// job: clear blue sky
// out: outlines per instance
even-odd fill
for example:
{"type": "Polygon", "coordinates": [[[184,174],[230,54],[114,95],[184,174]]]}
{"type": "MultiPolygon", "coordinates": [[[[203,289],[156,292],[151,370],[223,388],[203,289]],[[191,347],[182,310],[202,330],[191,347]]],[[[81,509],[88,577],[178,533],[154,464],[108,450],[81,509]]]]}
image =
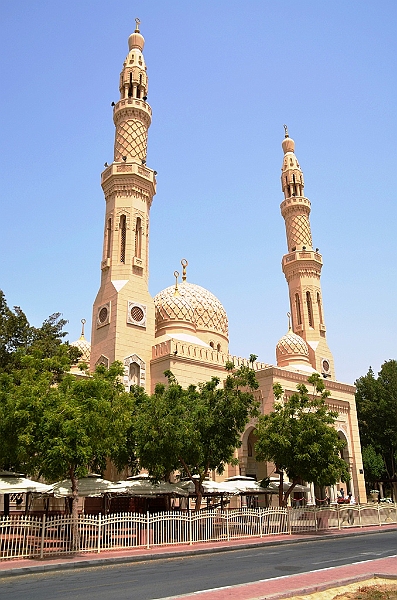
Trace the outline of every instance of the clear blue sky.
{"type": "Polygon", "coordinates": [[[284,223],[280,213],[283,124],[287,122],[305,178],[305,191],[312,203],[311,221],[314,245],[319,247],[324,261],[322,284],[328,343],[334,355],[337,379],[351,383],[371,366],[377,371],[384,360],[396,357],[396,231],[397,227],[396,144],[396,42],[397,2],[339,1],[202,0],[198,2],[149,0],[67,0],[3,2],[0,30],[1,60],[1,159],[0,284],[10,305],[20,305],[36,326],[57,310],[69,321],[70,341],[79,337],[81,317],[91,321],[91,309],[99,284],[105,206],[99,178],[105,161],[112,162],[114,131],[110,102],[118,100],[118,80],[136,15],[142,20],[153,120],[149,133],[148,166],[158,171],[158,190],[151,209],[150,290],[153,295],[173,282],[173,271],[179,268],[181,258],[189,259],[188,280],[208,288],[222,301],[229,316],[231,353],[245,357],[254,352],[263,362],[274,362],[275,344],[287,330],[288,292],[280,263],[286,248],[284,223]]]}

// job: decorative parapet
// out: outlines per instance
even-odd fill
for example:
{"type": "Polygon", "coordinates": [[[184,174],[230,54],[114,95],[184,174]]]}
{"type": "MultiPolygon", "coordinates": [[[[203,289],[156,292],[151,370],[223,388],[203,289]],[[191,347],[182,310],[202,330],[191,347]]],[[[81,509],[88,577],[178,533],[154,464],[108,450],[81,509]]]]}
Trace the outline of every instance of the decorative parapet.
{"type": "Polygon", "coordinates": [[[209,365],[224,367],[227,362],[233,362],[236,368],[243,366],[252,366],[256,372],[271,366],[261,362],[255,362],[251,364],[248,359],[219,352],[212,348],[173,339],[171,339],[152,346],[152,360],[157,360],[166,356],[170,356],[174,359],[182,359],[203,362],[209,365]]]}

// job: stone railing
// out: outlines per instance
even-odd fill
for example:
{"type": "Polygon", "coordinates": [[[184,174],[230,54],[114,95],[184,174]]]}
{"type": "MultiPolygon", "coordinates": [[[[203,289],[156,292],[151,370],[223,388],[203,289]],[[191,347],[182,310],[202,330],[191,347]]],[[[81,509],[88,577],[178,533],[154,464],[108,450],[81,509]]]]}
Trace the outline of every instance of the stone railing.
{"type": "MultiPolygon", "coordinates": [[[[181,357],[195,361],[203,361],[210,364],[220,366],[225,366],[227,362],[233,362],[236,368],[243,366],[251,366],[249,359],[222,353],[212,348],[173,339],[171,339],[152,346],[152,359],[154,360],[166,356],[172,356],[176,359],[181,357]]],[[[256,372],[270,366],[268,364],[260,362],[255,362],[251,365],[256,372]]]]}

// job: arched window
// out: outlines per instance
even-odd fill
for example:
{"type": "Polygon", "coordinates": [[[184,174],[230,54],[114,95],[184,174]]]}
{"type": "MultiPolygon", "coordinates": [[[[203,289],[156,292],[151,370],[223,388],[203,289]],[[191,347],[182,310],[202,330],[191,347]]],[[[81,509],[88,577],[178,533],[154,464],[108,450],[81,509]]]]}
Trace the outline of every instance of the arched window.
{"type": "Polygon", "coordinates": [[[320,295],[321,294],[317,293],[317,302],[318,308],[319,320],[322,325],[323,323],[323,318],[322,313],[321,300],[320,295]]]}
{"type": "Polygon", "coordinates": [[[212,341],[211,340],[209,344],[212,349],[214,349],[214,342],[212,341]]]}
{"type": "Polygon", "coordinates": [[[302,323],[301,309],[300,298],[298,293],[296,293],[295,296],[295,302],[297,321],[298,325],[301,325],[302,323]]]}
{"type": "Polygon", "coordinates": [[[129,373],[130,385],[140,385],[140,367],[136,362],[132,362],[129,367],[129,373]]]}
{"type": "Polygon", "coordinates": [[[135,236],[135,255],[137,258],[141,258],[142,246],[142,226],[141,219],[139,216],[136,221],[135,236]]]}
{"type": "Polygon", "coordinates": [[[106,258],[110,258],[111,254],[111,236],[112,220],[110,217],[107,222],[107,233],[106,231],[107,239],[106,258]]]}
{"type": "Polygon", "coordinates": [[[129,98],[132,97],[133,93],[132,73],[133,72],[130,72],[129,83],[128,96],[129,98]]]}
{"type": "Polygon", "coordinates": [[[221,350],[221,345],[219,342],[217,345],[217,351],[220,352],[221,350]]]}
{"type": "Polygon", "coordinates": [[[120,261],[121,263],[125,263],[126,244],[126,217],[125,215],[121,215],[120,220],[120,228],[119,226],[120,232],[120,261]]]}
{"type": "Polygon", "coordinates": [[[314,326],[313,315],[313,311],[311,295],[309,291],[307,291],[306,294],[306,299],[308,315],[309,326],[313,328],[314,326]]]}

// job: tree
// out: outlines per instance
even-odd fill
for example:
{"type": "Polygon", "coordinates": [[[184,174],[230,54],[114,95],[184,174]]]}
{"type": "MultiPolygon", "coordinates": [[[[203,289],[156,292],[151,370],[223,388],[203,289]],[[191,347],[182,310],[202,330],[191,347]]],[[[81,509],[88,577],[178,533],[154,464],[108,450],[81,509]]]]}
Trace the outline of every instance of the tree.
{"type": "Polygon", "coordinates": [[[388,360],[382,366],[376,378],[371,367],[366,375],[359,378],[355,383],[357,389],[356,394],[357,411],[361,442],[363,451],[363,459],[366,482],[372,484],[376,481],[387,479],[393,484],[394,498],[397,498],[397,366],[397,360],[388,360]]]}
{"type": "Polygon", "coordinates": [[[273,389],[275,398],[274,409],[271,413],[260,416],[257,428],[256,460],[273,462],[280,474],[279,505],[284,506],[295,485],[301,481],[312,482],[321,486],[334,484],[339,481],[349,481],[348,466],[339,454],[346,443],[339,439],[337,432],[333,425],[338,415],[326,406],[326,399],[329,395],[319,374],[314,372],[308,379],[308,383],[313,384],[313,394],[309,395],[307,387],[302,383],[297,386],[298,392],[285,399],[280,383],[274,384],[273,389]],[[283,476],[284,470],[292,483],[284,494],[283,488],[283,476]]]}
{"type": "Polygon", "coordinates": [[[39,329],[31,325],[21,307],[15,306],[13,311],[8,306],[3,292],[0,289],[0,373],[11,373],[21,368],[23,356],[30,355],[43,359],[55,357],[59,353],[67,355],[71,365],[77,361],[81,353],[78,348],[63,342],[63,338],[68,334],[63,330],[68,321],[61,318],[60,313],[55,313],[46,319],[39,329]]]}
{"type": "Polygon", "coordinates": [[[40,411],[49,390],[60,382],[81,354],[79,349],[63,342],[66,333],[63,328],[67,322],[57,312],[45,320],[41,327],[37,328],[30,325],[23,311],[18,306],[12,311],[7,305],[4,294],[0,290],[0,468],[6,469],[29,470],[33,453],[33,445],[39,425],[40,411]]]}
{"type": "Polygon", "coordinates": [[[183,389],[169,370],[165,372],[169,385],[157,384],[153,396],[144,395],[139,388],[132,391],[135,398],[135,415],[134,426],[136,450],[141,467],[146,469],[155,480],[168,479],[173,471],[179,470],[195,484],[196,510],[200,507],[203,492],[202,482],[212,469],[221,474],[227,463],[237,463],[233,457],[235,449],[241,445],[240,437],[250,417],[257,414],[257,404],[252,393],[258,386],[253,369],[245,366],[235,370],[233,363],[227,363],[228,374],[223,387],[219,387],[220,380],[214,376],[210,381],[183,389]]]}
{"type": "Polygon", "coordinates": [[[132,409],[132,397],[125,391],[120,379],[123,374],[122,364],[115,362],[108,369],[100,364],[91,378],[77,379],[71,375],[65,376],[58,386],[49,390],[43,402],[35,443],[36,451],[32,466],[49,481],[67,478],[71,479],[72,497],[72,512],[77,518],[78,486],[78,479],[87,475],[90,471],[103,473],[106,467],[106,460],[116,452],[119,445],[123,443],[130,422],[132,409]]]}

